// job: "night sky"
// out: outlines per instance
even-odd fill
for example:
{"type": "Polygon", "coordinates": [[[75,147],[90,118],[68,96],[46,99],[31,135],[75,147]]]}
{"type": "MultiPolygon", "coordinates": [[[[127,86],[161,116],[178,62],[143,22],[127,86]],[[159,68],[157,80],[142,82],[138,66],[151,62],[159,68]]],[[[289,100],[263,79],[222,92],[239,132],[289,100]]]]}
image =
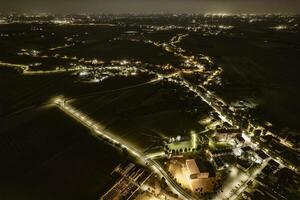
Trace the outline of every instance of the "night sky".
{"type": "Polygon", "coordinates": [[[282,13],[300,14],[300,0],[0,0],[0,12],[21,11],[39,11],[65,13],[81,13],[85,12],[101,14],[102,13],[162,13],[160,12],[169,13],[214,13],[218,12],[229,13],[282,13]]]}

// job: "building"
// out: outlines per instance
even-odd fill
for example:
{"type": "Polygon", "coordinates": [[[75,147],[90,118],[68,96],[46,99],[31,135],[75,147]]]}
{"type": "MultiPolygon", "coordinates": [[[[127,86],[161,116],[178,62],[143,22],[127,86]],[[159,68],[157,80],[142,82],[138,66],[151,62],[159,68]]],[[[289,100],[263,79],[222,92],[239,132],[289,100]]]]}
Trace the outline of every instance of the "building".
{"type": "Polygon", "coordinates": [[[255,150],[255,156],[256,156],[258,161],[260,161],[260,163],[267,159],[269,156],[266,154],[261,150],[257,150],[256,152],[255,150]]]}
{"type": "Polygon", "coordinates": [[[251,166],[253,164],[247,160],[241,159],[237,159],[236,164],[236,166],[246,172],[251,166]]]}
{"type": "Polygon", "coordinates": [[[221,158],[219,157],[215,157],[213,160],[213,162],[215,166],[218,171],[226,169],[228,166],[228,164],[225,164],[221,158]]]}
{"type": "Polygon", "coordinates": [[[215,132],[214,136],[217,142],[218,141],[229,141],[229,140],[234,138],[238,135],[242,133],[243,132],[239,129],[217,129],[215,132]]]}
{"type": "Polygon", "coordinates": [[[239,146],[243,145],[245,142],[245,140],[242,136],[242,134],[238,134],[235,139],[236,144],[239,146]]]}
{"type": "Polygon", "coordinates": [[[277,170],[280,165],[279,163],[272,159],[267,163],[272,167],[273,170],[277,170]]]}
{"type": "Polygon", "coordinates": [[[215,178],[215,173],[212,171],[213,167],[208,166],[209,163],[204,161],[197,160],[197,161],[193,159],[190,159],[186,160],[186,176],[188,180],[190,187],[193,192],[204,193],[208,193],[212,192],[214,188],[215,178]]]}
{"type": "Polygon", "coordinates": [[[191,179],[208,178],[209,176],[209,172],[206,170],[202,170],[201,172],[197,165],[195,160],[193,159],[188,159],[190,160],[186,160],[186,164],[189,175],[190,180],[191,179]]]}
{"type": "Polygon", "coordinates": [[[218,150],[207,150],[207,154],[211,157],[209,158],[216,157],[230,155],[234,155],[234,151],[231,149],[222,149],[218,150]]]}

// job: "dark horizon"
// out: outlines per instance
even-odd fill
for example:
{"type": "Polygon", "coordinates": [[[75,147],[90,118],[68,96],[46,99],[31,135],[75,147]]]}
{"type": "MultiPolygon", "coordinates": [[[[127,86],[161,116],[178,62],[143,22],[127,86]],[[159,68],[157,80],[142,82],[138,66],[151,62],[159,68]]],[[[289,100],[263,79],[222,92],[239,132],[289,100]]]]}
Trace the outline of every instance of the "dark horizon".
{"type": "Polygon", "coordinates": [[[110,13],[114,14],[121,13],[135,13],[140,14],[163,13],[194,14],[217,13],[229,13],[236,14],[245,13],[254,14],[275,13],[296,14],[300,14],[300,2],[296,0],[253,0],[251,1],[239,0],[175,0],[115,0],[111,1],[107,0],[88,0],[84,2],[77,0],[67,0],[63,1],[53,0],[54,1],[46,0],[42,2],[35,0],[12,0],[8,2],[0,2],[0,12],[46,12],[66,14],[71,13],[83,13],[106,14],[110,13]]]}

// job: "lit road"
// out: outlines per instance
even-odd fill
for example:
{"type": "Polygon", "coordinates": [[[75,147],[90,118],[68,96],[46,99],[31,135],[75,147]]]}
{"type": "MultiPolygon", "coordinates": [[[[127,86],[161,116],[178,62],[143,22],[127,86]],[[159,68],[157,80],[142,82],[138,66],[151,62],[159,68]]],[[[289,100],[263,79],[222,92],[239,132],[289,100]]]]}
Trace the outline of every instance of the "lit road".
{"type": "Polygon", "coordinates": [[[15,67],[20,69],[24,71],[25,71],[29,70],[29,66],[27,65],[16,64],[8,63],[0,61],[0,66],[9,67],[15,67]]]}
{"type": "Polygon", "coordinates": [[[153,153],[146,155],[146,158],[149,159],[157,158],[161,157],[165,157],[166,155],[164,151],[158,151],[160,152],[153,153]]]}
{"type": "Polygon", "coordinates": [[[64,99],[60,98],[55,98],[54,102],[61,110],[85,126],[90,129],[95,136],[101,136],[109,140],[114,143],[119,144],[124,148],[131,154],[147,165],[155,172],[166,179],[167,184],[168,184],[174,193],[178,194],[179,197],[183,199],[192,200],[197,199],[187,192],[176,183],[160,165],[160,164],[145,155],[139,150],[130,145],[129,143],[120,138],[115,135],[104,130],[104,128],[102,127],[87,116],[80,112],[75,109],[66,103],[64,99]]]}
{"type": "Polygon", "coordinates": [[[196,198],[186,191],[180,186],[178,185],[176,181],[174,181],[162,167],[155,161],[151,159],[148,159],[148,162],[154,171],[158,173],[160,176],[165,178],[167,183],[170,187],[174,193],[178,194],[181,198],[189,200],[195,200],[196,198]]]}
{"type": "Polygon", "coordinates": [[[21,69],[23,74],[26,75],[34,75],[49,74],[58,73],[67,72],[71,72],[80,71],[84,69],[85,70],[87,70],[87,68],[77,67],[67,69],[63,69],[45,70],[30,70],[29,66],[27,65],[16,64],[8,63],[0,61],[0,66],[8,67],[17,68],[21,69]]]}
{"type": "Polygon", "coordinates": [[[49,74],[59,73],[68,72],[74,72],[84,70],[81,68],[72,68],[68,69],[63,69],[47,70],[33,71],[29,70],[25,71],[24,69],[23,74],[28,75],[34,75],[49,74]]]}
{"type": "Polygon", "coordinates": [[[199,91],[201,90],[196,88],[198,87],[192,85],[192,84],[187,81],[183,79],[183,82],[185,86],[189,88],[189,90],[195,93],[205,102],[216,112],[217,112],[220,117],[222,121],[229,123],[231,125],[233,125],[233,120],[231,119],[227,116],[223,114],[222,109],[211,99],[215,97],[205,88],[200,86],[199,86],[202,90],[206,91],[206,93],[199,91]]]}

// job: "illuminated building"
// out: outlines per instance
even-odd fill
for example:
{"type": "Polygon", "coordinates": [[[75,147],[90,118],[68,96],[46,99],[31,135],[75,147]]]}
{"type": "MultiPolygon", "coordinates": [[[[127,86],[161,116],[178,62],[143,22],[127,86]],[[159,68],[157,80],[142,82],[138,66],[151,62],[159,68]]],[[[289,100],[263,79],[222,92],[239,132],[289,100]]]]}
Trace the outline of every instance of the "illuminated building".
{"type": "Polygon", "coordinates": [[[188,159],[190,160],[186,160],[186,165],[188,170],[189,176],[189,177],[191,180],[195,179],[204,178],[208,178],[209,176],[209,172],[206,171],[201,169],[201,172],[197,165],[195,160],[193,159],[188,159]]]}
{"type": "Polygon", "coordinates": [[[208,169],[207,163],[199,160],[197,163],[196,160],[192,159],[188,159],[187,161],[186,159],[186,168],[187,170],[185,172],[192,191],[201,193],[212,192],[213,190],[214,182],[215,180],[214,173],[211,173],[208,169]]]}
{"type": "Polygon", "coordinates": [[[242,133],[243,132],[239,129],[219,129],[215,132],[214,136],[217,141],[227,141],[237,136],[237,135],[242,133]]]}

